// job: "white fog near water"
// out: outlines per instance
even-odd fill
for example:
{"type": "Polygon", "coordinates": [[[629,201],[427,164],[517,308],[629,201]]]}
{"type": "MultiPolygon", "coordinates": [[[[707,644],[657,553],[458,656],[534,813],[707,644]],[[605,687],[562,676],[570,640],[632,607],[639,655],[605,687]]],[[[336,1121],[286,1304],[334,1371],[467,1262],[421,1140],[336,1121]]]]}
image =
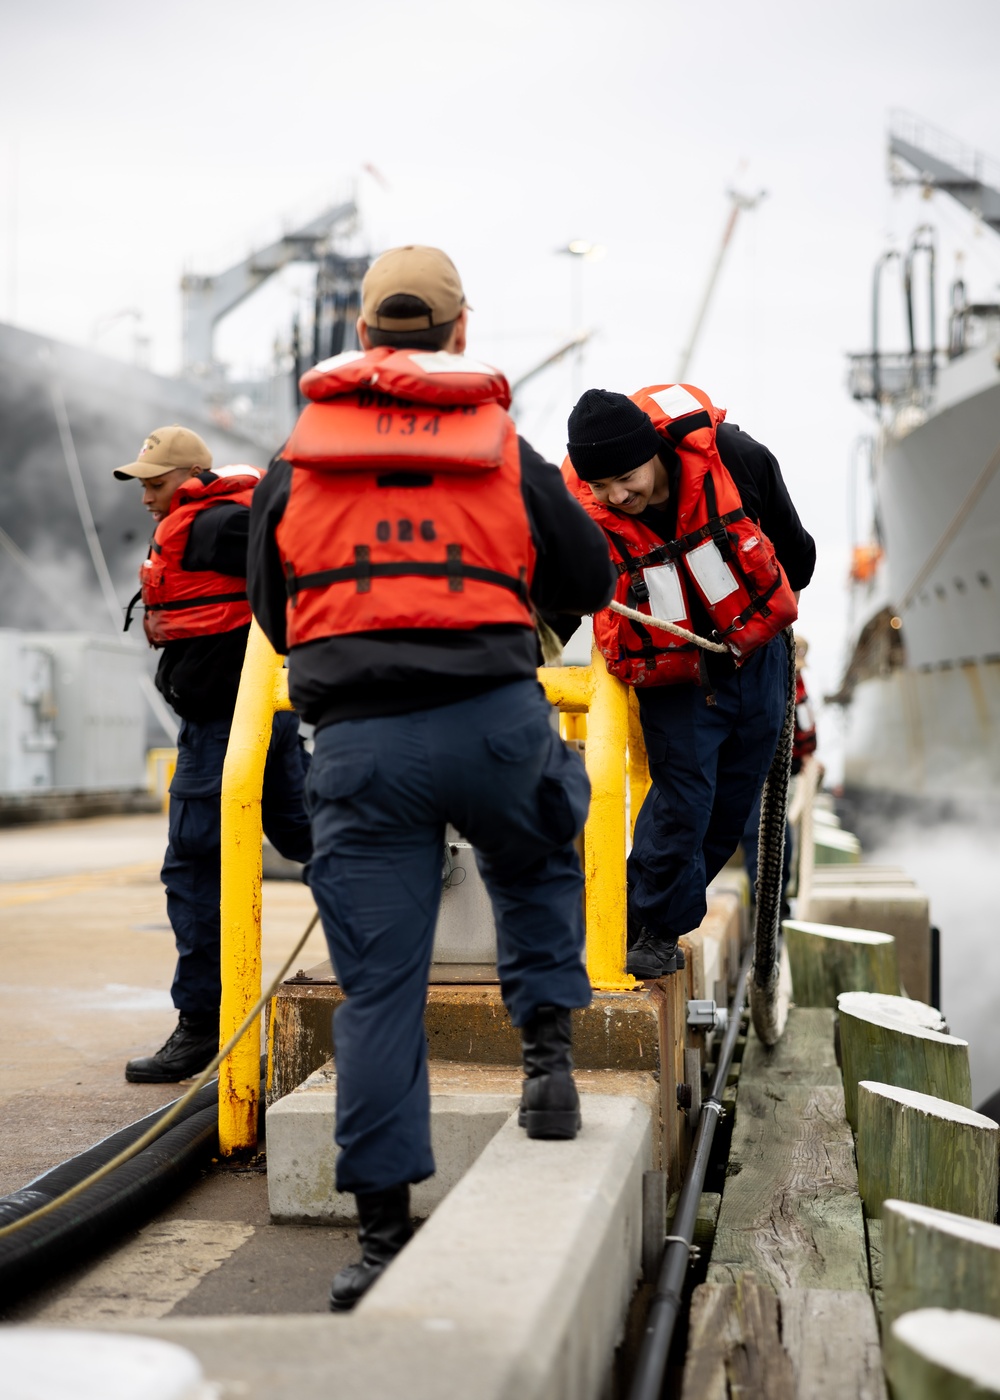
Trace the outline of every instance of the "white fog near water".
{"type": "Polygon", "coordinates": [[[980,1104],[1000,1090],[1000,1017],[998,1013],[997,969],[1000,965],[1000,919],[994,890],[999,834],[995,828],[965,820],[931,828],[904,821],[897,822],[872,854],[877,861],[897,864],[908,870],[931,899],[932,917],[941,930],[941,1007],[951,1033],[969,1041],[974,1104],[980,1104]]]}
{"type": "MultiPolygon", "coordinates": [[[[6,9],[0,33],[0,319],[129,359],[138,327],[157,371],[179,369],[181,272],[215,272],[335,200],[356,196],[362,212],[354,246],[373,251],[407,241],[441,244],[456,259],[473,309],[469,350],[518,377],[582,327],[594,330],[581,362],[567,361],[532,382],[519,404],[519,429],[552,460],[562,459],[568,408],[589,384],[626,391],[673,378],[729,212],[728,188],[767,195],[739,222],[687,375],[776,455],[820,554],[814,582],[803,596],[801,630],[811,643],[809,681],[814,698],[836,689],[843,661],[848,557],[848,459],[871,419],[845,395],[845,352],[869,348],[871,269],[887,244],[904,249],[915,226],[931,220],[940,230],[939,328],[957,255],[973,301],[994,298],[1000,278],[1000,240],[942,194],[926,202],[915,188],[893,193],[886,180],[885,134],[890,111],[900,108],[1000,160],[996,71],[1000,18],[996,0],[848,0],[833,6],[790,0],[729,0],[683,5],[666,0],[516,0],[488,5],[472,0],[384,0],[379,4],[178,1],[160,8],[108,0],[42,0],[6,9]],[[557,252],[575,238],[603,246],[601,259],[587,262],[557,252]]],[[[289,268],[226,323],[217,345],[234,372],[268,369],[275,337],[286,339],[294,308],[306,306],[311,273],[289,268]]],[[[981,862],[971,864],[963,928],[983,928],[976,986],[991,986],[993,912],[981,862]]],[[[924,831],[906,849],[910,873],[927,880],[950,836],[924,831]]],[[[834,779],[840,762],[837,711],[820,715],[821,752],[834,779]]],[[[950,921],[934,910],[945,931],[945,1006],[958,1029],[950,921]]],[[[885,345],[903,347],[899,300],[888,287],[885,345]]]]}

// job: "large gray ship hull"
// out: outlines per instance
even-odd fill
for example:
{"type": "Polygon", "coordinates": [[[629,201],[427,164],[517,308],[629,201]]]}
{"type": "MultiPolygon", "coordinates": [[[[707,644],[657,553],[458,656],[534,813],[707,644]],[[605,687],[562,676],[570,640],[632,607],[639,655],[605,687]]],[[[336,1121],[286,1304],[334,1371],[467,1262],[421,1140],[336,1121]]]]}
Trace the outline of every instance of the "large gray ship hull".
{"type": "MultiPolygon", "coordinates": [[[[151,533],[135,483],[115,480],[112,469],[134,458],[145,436],[156,427],[177,422],[193,428],[207,441],[217,464],[242,462],[264,467],[280,443],[278,432],[261,431],[260,418],[244,424],[236,420],[208,385],[163,376],[11,326],[0,324],[0,524],[14,546],[0,551],[0,626],[54,628],[75,624],[103,628],[106,618],[67,469],[67,450],[76,454],[108,567],[123,605],[135,590],[134,581],[151,533]],[[71,442],[60,431],[60,404],[64,406],[71,442]]],[[[289,404],[276,403],[272,422],[287,421],[289,404]]],[[[290,384],[275,383],[275,394],[290,394],[290,384]]]]}
{"type": "Polygon", "coordinates": [[[884,574],[877,589],[884,616],[894,616],[903,643],[894,663],[857,667],[847,712],[845,786],[856,793],[890,795],[933,804],[1000,805],[1000,372],[995,341],[944,367],[932,411],[904,410],[882,437],[875,463],[875,481],[885,549],[884,574]]]}

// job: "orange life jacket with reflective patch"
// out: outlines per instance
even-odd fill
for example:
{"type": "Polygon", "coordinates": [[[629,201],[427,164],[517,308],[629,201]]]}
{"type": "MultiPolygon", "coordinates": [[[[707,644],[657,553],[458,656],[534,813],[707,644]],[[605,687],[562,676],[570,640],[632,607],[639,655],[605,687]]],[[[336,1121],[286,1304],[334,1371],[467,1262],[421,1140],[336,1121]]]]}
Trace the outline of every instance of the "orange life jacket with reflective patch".
{"type": "Polygon", "coordinates": [[[368,353],[349,352],[322,363],[304,375],[300,386],[309,400],[280,456],[293,467],[289,498],[275,535],[288,590],[287,635],[290,648],[324,637],[390,629],[469,629],[495,623],[534,627],[528,596],[536,556],[521,491],[520,455],[515,427],[506,410],[511,396],[500,372],[461,356],[381,347],[368,353]]]}
{"type": "MultiPolygon", "coordinates": [[[[716,429],[725,416],[702,391],[689,385],[659,385],[642,389],[631,397],[676,452],[680,463],[676,539],[666,543],[641,521],[600,504],[566,459],[562,470],[571,491],[606,532],[619,576],[614,599],[622,604],[693,630],[688,595],[691,586],[714,622],[712,640],[724,642],[737,665],[797,619],[797,603],[769,539],[744,511],[739,493],[717,450],[716,429]]],[[[635,687],[702,681],[702,650],[660,629],[647,628],[605,608],[594,616],[595,639],[611,673],[635,687]]]]}
{"type": "Polygon", "coordinates": [[[210,472],[196,474],[182,484],[172,496],[167,516],[157,524],[149,555],[139,569],[140,592],[130,603],[125,626],[128,630],[133,605],[141,599],[145,609],[143,626],[150,645],[159,648],[172,641],[227,632],[249,624],[251,617],[244,576],[230,575],[212,570],[186,570],[181,567],[192,525],[197,514],[226,500],[249,507],[253,490],[265,474],[256,467],[240,465],[217,468],[210,472]]]}
{"type": "Polygon", "coordinates": [[[792,755],[794,764],[801,766],[802,759],[816,751],[817,745],[816,722],[801,671],[796,673],[795,718],[792,755]]]}

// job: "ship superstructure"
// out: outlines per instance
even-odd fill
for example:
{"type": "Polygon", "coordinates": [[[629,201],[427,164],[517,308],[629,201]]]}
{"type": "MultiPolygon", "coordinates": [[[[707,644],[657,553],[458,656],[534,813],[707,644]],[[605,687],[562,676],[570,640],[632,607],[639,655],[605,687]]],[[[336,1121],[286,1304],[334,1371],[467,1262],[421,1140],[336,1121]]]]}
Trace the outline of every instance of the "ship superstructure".
{"type": "MultiPolygon", "coordinates": [[[[1000,790],[1000,303],[970,301],[963,279],[952,282],[946,339],[939,345],[935,316],[936,262],[934,229],[922,224],[904,252],[889,251],[877,263],[873,290],[871,351],[851,357],[849,389],[855,399],[873,406],[878,421],[870,459],[874,515],[871,538],[856,545],[852,566],[852,634],[850,656],[837,700],[847,706],[845,785],[849,791],[961,805],[995,800],[1000,790]],[[908,345],[903,351],[886,351],[879,341],[886,275],[895,260],[901,266],[908,345]],[[919,344],[921,321],[927,344],[919,344]]],[[[1000,172],[944,136],[905,118],[896,118],[889,138],[896,179],[949,194],[1000,234],[1000,172]]]]}

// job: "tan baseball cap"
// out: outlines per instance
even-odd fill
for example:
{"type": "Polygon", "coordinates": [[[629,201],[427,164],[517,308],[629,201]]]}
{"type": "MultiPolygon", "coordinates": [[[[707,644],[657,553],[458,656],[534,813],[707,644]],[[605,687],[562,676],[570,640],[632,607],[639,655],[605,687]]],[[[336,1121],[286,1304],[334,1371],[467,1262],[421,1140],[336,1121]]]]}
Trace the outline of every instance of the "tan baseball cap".
{"type": "Polygon", "coordinates": [[[134,478],[145,480],[157,477],[177,468],[192,467],[206,471],[212,468],[212,455],[202,438],[195,432],[178,424],[156,429],[147,436],[138,454],[138,460],[114,470],[114,477],[123,480],[134,478]]]}
{"type": "Polygon", "coordinates": [[[372,263],[362,282],[362,318],[367,325],[384,331],[411,331],[444,325],[455,320],[467,304],[458,272],[450,258],[440,249],[422,245],[407,245],[386,251],[372,263]],[[381,315],[380,309],[387,299],[399,295],[407,295],[420,299],[428,308],[428,313],[405,317],[381,315]]]}

